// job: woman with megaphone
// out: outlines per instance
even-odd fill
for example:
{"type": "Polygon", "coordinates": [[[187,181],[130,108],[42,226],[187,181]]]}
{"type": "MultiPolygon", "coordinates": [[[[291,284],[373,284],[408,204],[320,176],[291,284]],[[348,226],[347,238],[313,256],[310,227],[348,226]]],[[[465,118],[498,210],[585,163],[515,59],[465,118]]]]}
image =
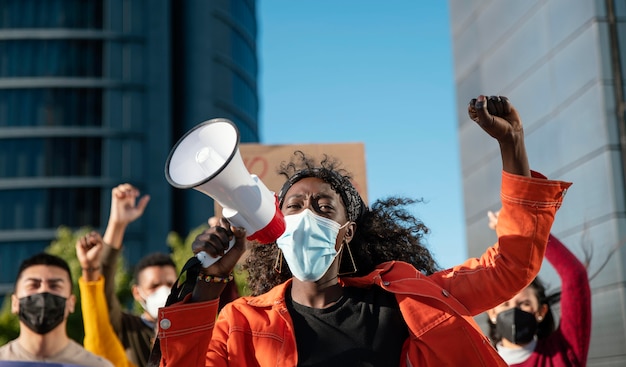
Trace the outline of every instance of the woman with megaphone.
{"type": "Polygon", "coordinates": [[[232,280],[232,270],[244,251],[246,233],[223,220],[197,237],[193,244],[194,254],[203,251],[212,257],[223,255],[218,261],[201,270],[192,293],[182,301],[159,310],[160,364],[171,366],[507,366],[472,317],[510,298],[529,283],[539,271],[553,220],[570,183],[550,180],[530,170],[525,148],[522,122],[516,110],[505,97],[488,97],[481,95],[469,102],[468,116],[499,143],[503,164],[498,241],[480,257],[446,270],[439,270],[422,240],[429,228],[403,208],[416,200],[395,197],[378,201],[368,208],[344,171],[328,158],[316,163],[301,153],[280,168],[287,180],[278,195],[279,206],[285,218],[286,230],[273,244],[252,246],[246,264],[252,296],[240,298],[226,305],[218,315],[218,299],[225,283],[232,280]],[[235,245],[225,252],[234,237],[235,245]]]}

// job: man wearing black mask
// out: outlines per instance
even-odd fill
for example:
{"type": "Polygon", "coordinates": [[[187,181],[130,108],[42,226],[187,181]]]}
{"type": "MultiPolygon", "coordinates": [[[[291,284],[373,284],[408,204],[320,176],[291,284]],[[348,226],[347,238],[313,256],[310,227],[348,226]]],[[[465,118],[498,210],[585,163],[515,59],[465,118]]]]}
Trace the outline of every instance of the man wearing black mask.
{"type": "Polygon", "coordinates": [[[18,338],[0,347],[0,361],[27,361],[50,362],[69,364],[91,367],[114,367],[110,362],[87,351],[79,344],[68,337],[66,330],[67,317],[74,311],[76,299],[72,292],[72,281],[68,264],[61,258],[45,253],[40,253],[27,259],[21,264],[16,279],[14,293],[11,297],[12,313],[19,315],[20,331],[18,338]]]}

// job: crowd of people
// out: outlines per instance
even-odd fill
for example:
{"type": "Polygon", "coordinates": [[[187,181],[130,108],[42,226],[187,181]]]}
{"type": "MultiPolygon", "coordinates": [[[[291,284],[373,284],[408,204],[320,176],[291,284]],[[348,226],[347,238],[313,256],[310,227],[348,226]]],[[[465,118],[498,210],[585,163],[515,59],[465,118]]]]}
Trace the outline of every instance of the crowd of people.
{"type": "Polygon", "coordinates": [[[115,294],[115,275],[128,225],[141,217],[150,199],[128,183],[113,188],[109,220],[104,234],[93,231],[76,241],[76,255],[83,270],[79,282],[85,337],[82,346],[67,337],[65,320],[76,304],[68,263],[50,254],[37,254],[23,263],[16,277],[11,309],[20,319],[20,337],[0,348],[0,360],[43,361],[88,366],[396,366],[582,366],[586,364],[591,323],[590,292],[585,268],[549,230],[570,183],[552,180],[530,169],[524,142],[524,130],[519,113],[506,97],[480,95],[469,102],[468,117],[497,141],[502,157],[501,210],[490,217],[498,241],[486,249],[483,255],[448,269],[440,269],[424,242],[428,227],[406,209],[414,199],[394,196],[366,205],[338,160],[328,156],[318,160],[298,151],[278,169],[286,180],[276,197],[286,223],[286,230],[273,244],[260,244],[247,242],[245,229],[234,227],[224,218],[211,218],[211,226],[196,237],[191,250],[222,257],[209,267],[200,269],[189,293],[173,304],[165,304],[173,288],[178,287],[176,266],[168,254],[148,254],[135,265],[132,296],[144,309],[139,316],[123,308],[115,294]],[[561,320],[557,326],[537,275],[545,256],[562,277],[561,320]],[[250,295],[233,294],[233,270],[244,254],[250,295]],[[486,312],[491,332],[486,336],[474,318],[486,312]],[[234,238],[235,246],[224,252],[234,238]]]}

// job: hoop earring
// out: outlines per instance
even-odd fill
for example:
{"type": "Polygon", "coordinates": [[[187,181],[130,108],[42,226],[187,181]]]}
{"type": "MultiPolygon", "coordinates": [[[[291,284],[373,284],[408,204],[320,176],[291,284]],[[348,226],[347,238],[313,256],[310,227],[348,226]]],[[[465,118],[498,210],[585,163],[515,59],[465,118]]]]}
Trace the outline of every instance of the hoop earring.
{"type": "MultiPolygon", "coordinates": [[[[349,275],[356,273],[358,269],[355,262],[350,248],[349,243],[344,241],[342,248],[347,248],[348,254],[349,255],[352,266],[352,271],[344,272],[342,273],[340,272],[336,275],[340,276],[349,275]]],[[[341,265],[343,257],[341,255],[340,264],[341,265]]],[[[342,250],[342,254],[343,256],[343,252],[342,250]]]]}
{"type": "Polygon", "coordinates": [[[274,270],[279,274],[282,274],[282,270],[283,260],[282,252],[279,248],[278,251],[274,266],[274,270]]]}

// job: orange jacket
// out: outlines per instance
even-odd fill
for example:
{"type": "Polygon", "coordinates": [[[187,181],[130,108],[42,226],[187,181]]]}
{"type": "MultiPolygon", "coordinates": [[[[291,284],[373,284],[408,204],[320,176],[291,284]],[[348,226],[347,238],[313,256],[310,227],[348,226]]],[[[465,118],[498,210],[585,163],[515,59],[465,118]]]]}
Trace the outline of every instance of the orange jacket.
{"type": "MultiPolygon", "coordinates": [[[[366,276],[358,278],[345,278],[341,281],[347,286],[367,286],[375,284],[395,294],[410,333],[402,351],[401,366],[506,366],[474,320],[474,316],[505,301],[529,284],[539,271],[555,214],[570,183],[518,176],[503,172],[501,200],[502,204],[497,227],[498,242],[477,259],[470,259],[456,267],[425,277],[411,265],[401,262],[390,262],[379,265],[375,271],[366,276]]],[[[227,305],[216,320],[218,300],[200,303],[181,303],[159,310],[159,335],[162,353],[161,366],[279,366],[292,367],[297,365],[297,351],[292,321],[284,301],[284,295],[290,280],[257,297],[243,297],[227,305]]]]}

